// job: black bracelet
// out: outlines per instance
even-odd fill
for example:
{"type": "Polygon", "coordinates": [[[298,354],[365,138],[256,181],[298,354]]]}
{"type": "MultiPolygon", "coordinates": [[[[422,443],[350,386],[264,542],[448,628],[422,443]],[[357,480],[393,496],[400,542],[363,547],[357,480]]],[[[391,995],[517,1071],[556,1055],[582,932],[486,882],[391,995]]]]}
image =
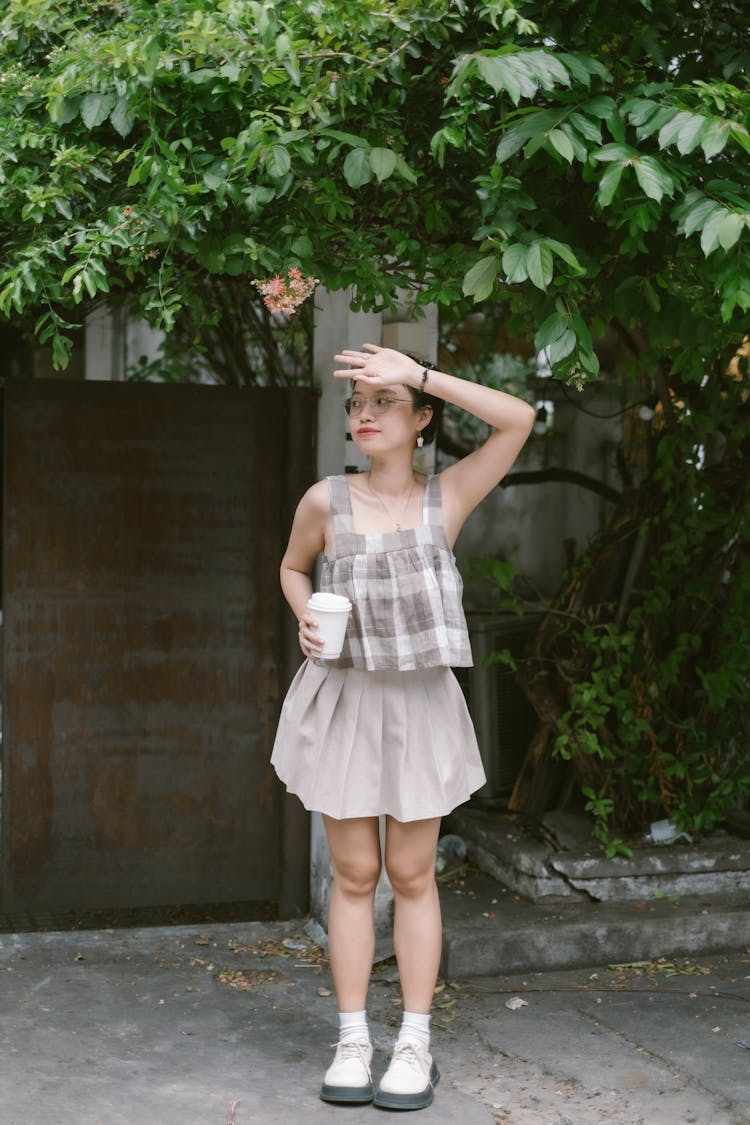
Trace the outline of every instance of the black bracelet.
{"type": "Polygon", "coordinates": [[[428,379],[430,368],[424,367],[422,374],[422,378],[419,390],[421,394],[424,393],[424,389],[428,379]]]}

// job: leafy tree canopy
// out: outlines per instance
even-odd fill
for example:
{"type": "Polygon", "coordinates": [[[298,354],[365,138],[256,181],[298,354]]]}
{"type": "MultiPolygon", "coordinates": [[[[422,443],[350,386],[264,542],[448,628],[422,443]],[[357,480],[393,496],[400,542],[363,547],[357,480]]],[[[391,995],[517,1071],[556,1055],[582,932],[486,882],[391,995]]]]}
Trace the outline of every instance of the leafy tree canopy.
{"type": "Polygon", "coordinates": [[[723,361],[743,335],[750,301],[749,52],[740,2],[623,0],[615,6],[595,0],[348,0],[218,0],[10,0],[0,18],[0,312],[14,320],[34,318],[37,337],[53,343],[58,364],[67,359],[66,323],[79,307],[119,289],[133,296],[141,313],[169,330],[180,307],[205,296],[207,276],[261,279],[295,265],[332,288],[352,286],[359,304],[381,308],[410,286],[418,302],[435,301],[454,310],[473,301],[502,300],[516,329],[534,333],[560,376],[585,381],[599,369],[591,338],[615,317],[625,332],[642,329],[647,351],[664,369],[696,378],[723,361]]]}

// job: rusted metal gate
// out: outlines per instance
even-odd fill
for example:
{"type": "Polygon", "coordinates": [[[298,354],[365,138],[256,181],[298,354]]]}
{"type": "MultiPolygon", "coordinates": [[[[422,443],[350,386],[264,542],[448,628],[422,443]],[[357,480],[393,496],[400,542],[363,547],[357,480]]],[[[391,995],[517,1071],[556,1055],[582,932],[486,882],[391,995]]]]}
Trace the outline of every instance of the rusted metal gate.
{"type": "Polygon", "coordinates": [[[4,666],[2,834],[0,840],[0,910],[52,911],[272,900],[282,916],[306,907],[308,858],[305,816],[277,783],[268,762],[280,700],[292,671],[291,619],[278,588],[278,566],[296,500],[310,481],[313,463],[314,399],[313,392],[16,380],[5,387],[3,550],[4,666]]]}

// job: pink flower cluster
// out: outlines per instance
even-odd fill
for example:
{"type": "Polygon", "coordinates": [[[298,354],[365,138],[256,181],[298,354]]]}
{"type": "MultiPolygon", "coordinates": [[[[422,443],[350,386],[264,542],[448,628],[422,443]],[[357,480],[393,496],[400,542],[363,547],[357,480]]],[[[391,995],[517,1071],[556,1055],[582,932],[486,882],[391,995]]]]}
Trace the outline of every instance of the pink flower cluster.
{"type": "Polygon", "coordinates": [[[298,267],[292,267],[288,270],[287,277],[283,278],[277,274],[272,279],[264,281],[254,281],[253,284],[263,297],[264,304],[270,312],[291,315],[295,313],[297,309],[313,291],[320,279],[312,277],[305,277],[298,267]]]}

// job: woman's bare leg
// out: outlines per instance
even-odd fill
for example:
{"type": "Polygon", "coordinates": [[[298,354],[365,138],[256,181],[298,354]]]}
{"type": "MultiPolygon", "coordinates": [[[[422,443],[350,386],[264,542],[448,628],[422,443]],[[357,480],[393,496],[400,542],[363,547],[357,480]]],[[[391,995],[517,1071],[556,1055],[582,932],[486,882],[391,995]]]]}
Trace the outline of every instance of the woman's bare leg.
{"type": "Polygon", "coordinates": [[[435,856],[441,822],[439,818],[402,823],[388,816],[386,828],[385,865],[394,893],[394,946],[401,983],[404,1011],[429,1014],[438,975],[442,945],[442,927],[440,905],[435,878],[435,856]]]}
{"type": "Polygon", "coordinates": [[[374,921],[374,897],[381,867],[379,826],[377,817],[355,818],[339,820],[323,815],[333,867],[333,881],[329,908],[328,931],[330,959],[339,1012],[357,1012],[365,1009],[367,992],[372,968],[375,944],[374,921]]]}

